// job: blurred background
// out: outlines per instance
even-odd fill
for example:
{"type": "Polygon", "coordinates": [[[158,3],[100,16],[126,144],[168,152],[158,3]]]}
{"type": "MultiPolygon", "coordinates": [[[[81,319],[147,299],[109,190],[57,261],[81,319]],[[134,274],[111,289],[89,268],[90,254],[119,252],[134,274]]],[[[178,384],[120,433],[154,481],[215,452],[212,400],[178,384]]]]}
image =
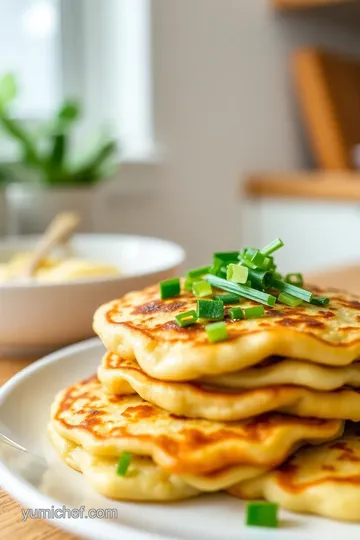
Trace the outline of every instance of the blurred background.
{"type": "Polygon", "coordinates": [[[260,247],[279,235],[286,242],[278,257],[284,272],[333,267],[360,260],[360,149],[360,2],[346,0],[103,0],[0,0],[0,235],[41,232],[56,212],[70,208],[83,213],[83,230],[94,232],[119,232],[158,236],[181,243],[187,251],[189,267],[207,262],[212,251],[238,249],[245,244],[260,247]]]}

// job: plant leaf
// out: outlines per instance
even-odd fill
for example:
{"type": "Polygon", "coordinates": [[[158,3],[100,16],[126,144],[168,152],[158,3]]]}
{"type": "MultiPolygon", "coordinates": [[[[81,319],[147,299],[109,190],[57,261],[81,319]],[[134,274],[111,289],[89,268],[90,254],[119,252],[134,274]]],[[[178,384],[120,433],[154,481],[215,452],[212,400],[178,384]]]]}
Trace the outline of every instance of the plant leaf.
{"type": "Polygon", "coordinates": [[[17,87],[15,78],[13,74],[7,73],[0,78],[0,111],[4,111],[10,103],[14,100],[17,95],[17,87]]]}

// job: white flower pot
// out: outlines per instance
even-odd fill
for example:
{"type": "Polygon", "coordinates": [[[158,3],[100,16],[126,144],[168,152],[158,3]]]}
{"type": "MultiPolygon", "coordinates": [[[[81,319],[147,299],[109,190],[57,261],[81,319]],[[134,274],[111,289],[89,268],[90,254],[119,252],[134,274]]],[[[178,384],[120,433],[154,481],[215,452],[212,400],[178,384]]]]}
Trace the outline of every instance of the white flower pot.
{"type": "Polygon", "coordinates": [[[35,234],[42,233],[49,224],[56,214],[66,211],[73,211],[78,213],[81,217],[81,222],[78,228],[79,232],[92,232],[94,229],[94,223],[97,213],[98,190],[94,188],[41,188],[19,184],[11,184],[6,190],[7,211],[8,215],[7,233],[14,235],[25,234],[35,234]]]}
{"type": "Polygon", "coordinates": [[[0,236],[6,233],[6,199],[5,190],[4,190],[0,188],[0,236]]]}

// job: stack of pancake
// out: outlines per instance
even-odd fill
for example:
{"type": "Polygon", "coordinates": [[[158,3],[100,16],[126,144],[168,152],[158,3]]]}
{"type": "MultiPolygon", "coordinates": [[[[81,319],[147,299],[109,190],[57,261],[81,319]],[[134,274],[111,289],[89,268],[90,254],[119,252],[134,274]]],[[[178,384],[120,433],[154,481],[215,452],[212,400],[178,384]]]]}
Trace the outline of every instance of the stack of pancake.
{"type": "MultiPolygon", "coordinates": [[[[95,489],[106,496],[126,500],[166,501],[189,498],[204,492],[226,490],[242,499],[265,498],[295,511],[312,512],[338,519],[360,520],[360,442],[354,422],[344,433],[345,420],[360,421],[360,363],[355,361],[360,355],[360,300],[347,294],[333,291],[320,291],[331,299],[327,307],[303,303],[295,308],[280,304],[265,308],[265,317],[231,322],[225,313],[228,340],[211,344],[202,322],[183,328],[174,320],[176,315],[196,308],[196,299],[191,292],[182,291],[178,297],[162,300],[157,285],[99,307],[94,318],[94,328],[108,350],[101,362],[98,374],[61,392],[53,403],[50,436],[65,461],[84,474],[95,489]],[[117,474],[117,465],[124,452],[131,453],[130,465],[125,475],[117,474]]],[[[252,307],[255,302],[244,300],[242,307],[252,307]]]]}

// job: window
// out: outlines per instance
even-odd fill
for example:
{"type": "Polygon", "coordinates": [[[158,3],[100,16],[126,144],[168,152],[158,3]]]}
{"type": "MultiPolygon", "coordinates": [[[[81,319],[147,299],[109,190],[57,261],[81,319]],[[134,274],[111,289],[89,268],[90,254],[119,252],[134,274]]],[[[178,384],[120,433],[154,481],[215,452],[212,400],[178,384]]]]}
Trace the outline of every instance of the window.
{"type": "Polygon", "coordinates": [[[58,68],[58,37],[59,33],[58,4],[57,0],[0,0],[0,73],[9,72],[14,72],[17,76],[21,90],[21,100],[17,111],[18,115],[32,118],[48,114],[54,107],[60,97],[60,74],[58,68]]]}
{"type": "Polygon", "coordinates": [[[21,100],[17,115],[28,118],[40,118],[49,114],[63,96],[79,98],[83,104],[86,126],[94,129],[104,122],[108,123],[120,138],[124,154],[134,158],[149,153],[153,144],[150,69],[150,15],[149,0],[15,0],[0,0],[0,72],[12,71],[16,73],[21,87],[21,100]]]}

